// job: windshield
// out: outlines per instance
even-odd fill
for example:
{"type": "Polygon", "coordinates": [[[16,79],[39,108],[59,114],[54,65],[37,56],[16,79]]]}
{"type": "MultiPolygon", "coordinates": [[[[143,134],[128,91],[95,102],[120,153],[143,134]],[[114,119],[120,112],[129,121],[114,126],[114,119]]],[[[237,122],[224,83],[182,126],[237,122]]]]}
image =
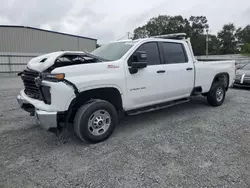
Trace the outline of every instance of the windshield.
{"type": "Polygon", "coordinates": [[[104,59],[106,59],[110,61],[118,60],[119,59],[133,46],[135,42],[131,41],[127,42],[122,41],[124,42],[116,42],[103,45],[100,47],[91,52],[92,55],[98,56],[104,59]]]}
{"type": "Polygon", "coordinates": [[[250,63],[249,63],[243,67],[242,70],[250,70],[250,63]]]}

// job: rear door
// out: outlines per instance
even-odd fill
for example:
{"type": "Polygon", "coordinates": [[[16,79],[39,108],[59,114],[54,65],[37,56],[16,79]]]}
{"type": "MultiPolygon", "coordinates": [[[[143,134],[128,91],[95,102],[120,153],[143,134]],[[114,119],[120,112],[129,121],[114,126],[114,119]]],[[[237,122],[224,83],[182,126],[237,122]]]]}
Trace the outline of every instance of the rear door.
{"type": "Polygon", "coordinates": [[[164,57],[164,61],[166,64],[166,84],[167,90],[166,92],[168,100],[171,100],[183,98],[190,96],[194,86],[194,66],[193,61],[189,54],[189,57],[186,50],[187,49],[188,49],[187,43],[182,41],[179,41],[175,42],[162,42],[161,45],[161,49],[164,57]]]}

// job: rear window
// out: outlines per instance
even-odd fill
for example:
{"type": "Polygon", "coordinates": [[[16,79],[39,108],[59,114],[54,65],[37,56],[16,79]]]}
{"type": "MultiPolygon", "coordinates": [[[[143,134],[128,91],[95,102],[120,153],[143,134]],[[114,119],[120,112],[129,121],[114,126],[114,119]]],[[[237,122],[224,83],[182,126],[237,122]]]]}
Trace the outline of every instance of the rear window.
{"type": "Polygon", "coordinates": [[[164,58],[166,62],[166,63],[170,64],[181,63],[187,63],[188,61],[188,60],[185,49],[184,48],[183,44],[179,43],[174,43],[167,42],[163,43],[163,48],[164,58]]]}

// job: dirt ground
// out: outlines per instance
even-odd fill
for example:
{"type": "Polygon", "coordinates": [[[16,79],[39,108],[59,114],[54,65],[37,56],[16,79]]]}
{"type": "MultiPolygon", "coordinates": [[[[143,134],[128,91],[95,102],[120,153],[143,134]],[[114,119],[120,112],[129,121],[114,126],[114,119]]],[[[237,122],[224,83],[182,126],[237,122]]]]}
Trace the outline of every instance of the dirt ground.
{"type": "Polygon", "coordinates": [[[15,97],[23,86],[19,77],[1,76],[0,82],[0,187],[83,187],[161,187],[250,187],[250,90],[229,89],[225,102],[222,106],[215,108],[208,106],[204,97],[193,98],[191,102],[166,109],[136,116],[127,117],[122,121],[113,134],[107,141],[93,145],[86,145],[65,131],[60,137],[45,131],[38,126],[34,117],[30,117],[27,113],[20,110],[15,97]]]}

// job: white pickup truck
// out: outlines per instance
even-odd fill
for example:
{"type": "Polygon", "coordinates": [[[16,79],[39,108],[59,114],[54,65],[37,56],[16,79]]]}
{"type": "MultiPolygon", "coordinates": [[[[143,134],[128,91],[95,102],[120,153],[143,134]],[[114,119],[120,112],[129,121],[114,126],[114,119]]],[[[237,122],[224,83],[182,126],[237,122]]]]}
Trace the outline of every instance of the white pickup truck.
{"type": "Polygon", "coordinates": [[[235,61],[227,61],[198,62],[194,57],[191,45],[189,39],[186,39],[184,34],[174,34],[135,40],[117,41],[102,46],[90,53],[73,51],[60,51],[39,56],[29,61],[25,70],[19,73],[24,83],[24,88],[17,97],[18,102],[23,109],[31,114],[36,116],[42,127],[50,131],[58,133],[63,130],[72,128],[80,139],[89,143],[94,143],[102,141],[109,137],[118,123],[118,119],[122,114],[133,115],[167,107],[189,101],[190,96],[199,95],[201,94],[206,97],[209,104],[213,106],[220,106],[224,101],[226,92],[233,83],[235,75],[235,61]]]}

